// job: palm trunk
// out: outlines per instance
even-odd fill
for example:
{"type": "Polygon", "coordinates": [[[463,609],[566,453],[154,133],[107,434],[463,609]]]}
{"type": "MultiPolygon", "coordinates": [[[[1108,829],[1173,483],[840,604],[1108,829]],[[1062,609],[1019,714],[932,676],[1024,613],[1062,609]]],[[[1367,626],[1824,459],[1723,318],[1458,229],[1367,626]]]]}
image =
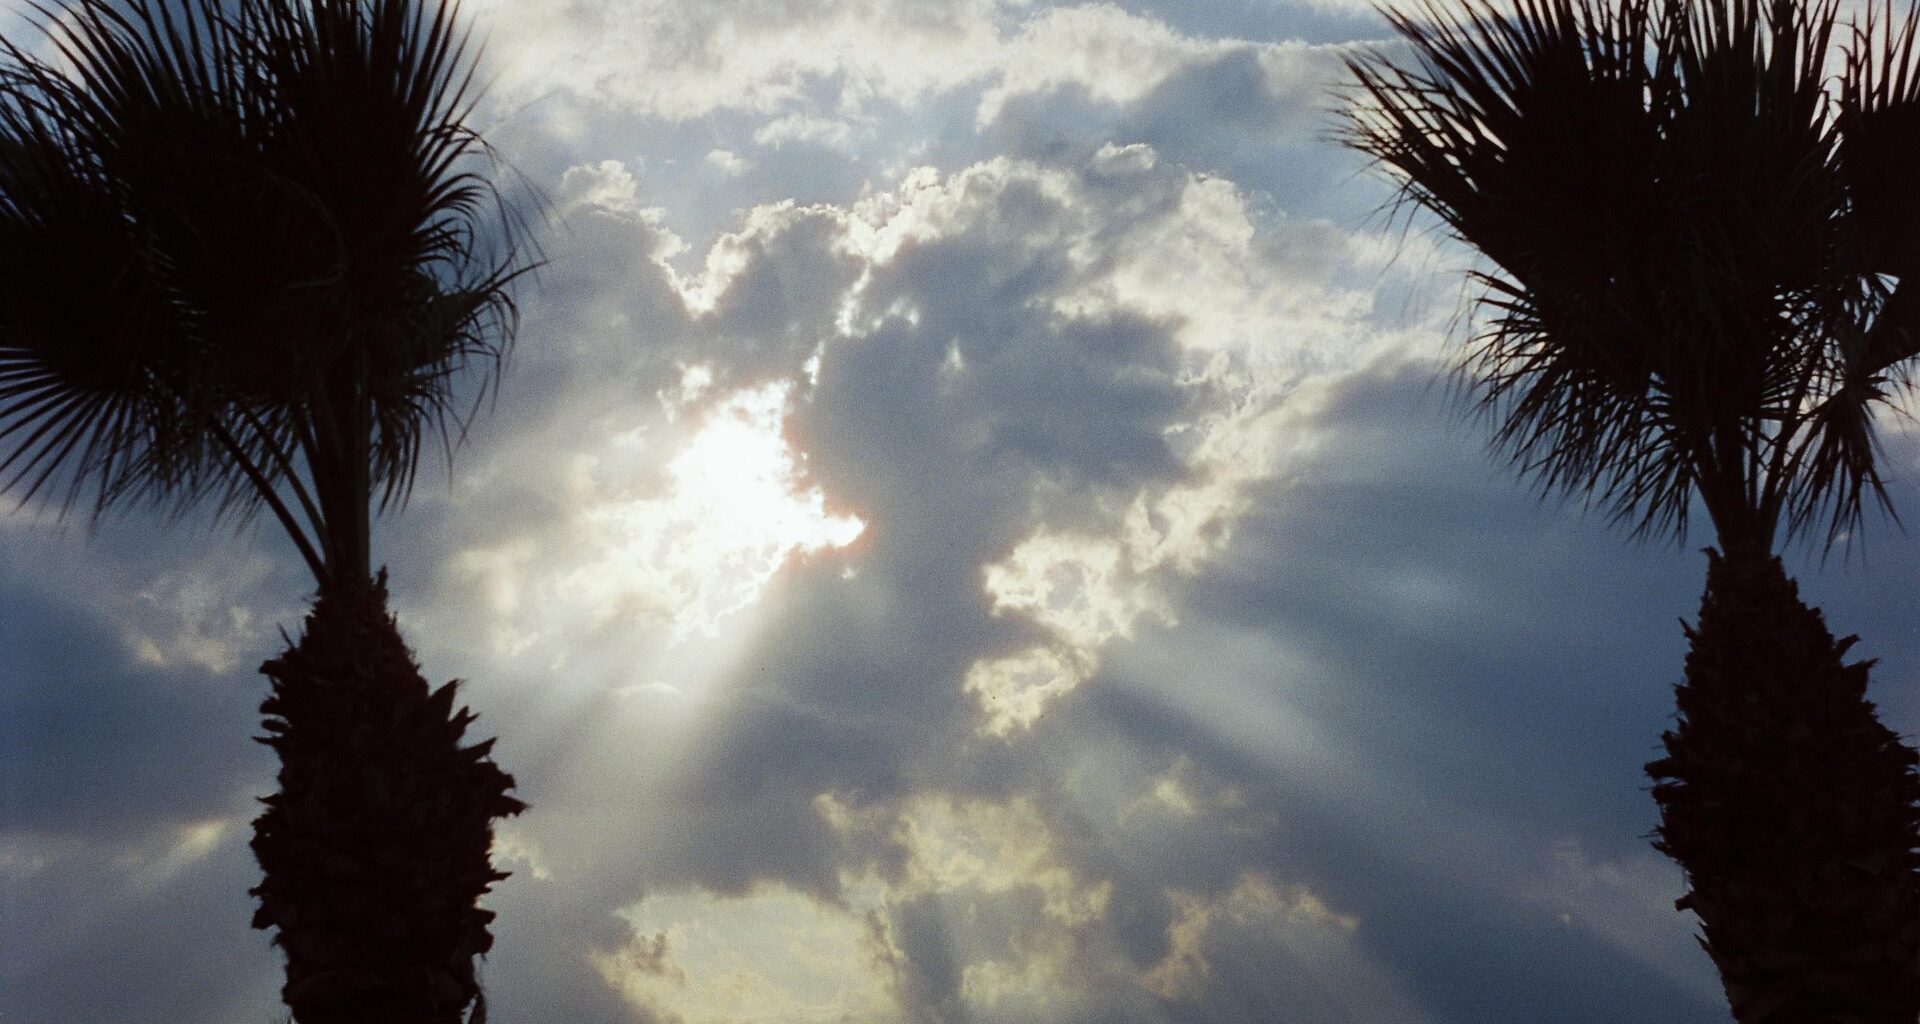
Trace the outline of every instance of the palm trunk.
{"type": "Polygon", "coordinates": [[[1722,556],[1710,551],[1707,585],[1678,697],[1679,721],[1663,738],[1669,756],[1646,766],[1662,816],[1655,845],[1685,868],[1690,890],[1677,904],[1699,915],[1704,945],[1718,967],[1736,1020],[1743,1024],[1913,1024],[1920,1015],[1920,817],[1916,754],[1878,721],[1865,693],[1870,662],[1843,662],[1854,637],[1835,642],[1818,611],[1804,606],[1777,558],[1768,555],[1722,556]]]}
{"type": "Polygon", "coordinates": [[[268,743],[281,757],[280,792],[266,799],[252,846],[264,872],[253,926],[280,930],[276,940],[288,956],[285,1000],[299,1024],[457,1024],[479,996],[472,959],[490,948],[489,912],[476,903],[503,874],[491,866],[492,820],[525,809],[506,793],[514,781],[487,757],[493,741],[461,746],[472,712],[454,709],[455,683],[430,692],[387,611],[384,574],[370,585],[323,587],[298,643],[262,667],[273,687],[262,707],[268,743]]]}

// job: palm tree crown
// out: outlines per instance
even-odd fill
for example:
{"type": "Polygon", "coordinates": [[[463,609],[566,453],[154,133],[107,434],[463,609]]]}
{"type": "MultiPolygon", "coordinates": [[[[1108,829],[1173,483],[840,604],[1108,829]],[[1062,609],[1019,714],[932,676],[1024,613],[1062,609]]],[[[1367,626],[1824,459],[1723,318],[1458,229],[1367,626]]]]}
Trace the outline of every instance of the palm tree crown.
{"type": "Polygon", "coordinates": [[[1719,535],[1677,699],[1679,715],[1648,771],[1662,816],[1654,844],[1684,867],[1690,889],[1676,905],[1694,912],[1740,1024],[1839,1021],[1914,1024],[1920,1004],[1920,757],[1879,721],[1867,694],[1869,663],[1844,661],[1853,639],[1834,640],[1819,612],[1804,605],[1773,550],[1795,534],[1823,531],[1827,546],[1850,534],[1869,503],[1887,503],[1876,463],[1875,413],[1907,382],[1907,363],[1920,349],[1920,198],[1910,177],[1920,147],[1920,75],[1913,58],[1920,13],[1895,21],[1888,6],[1854,26],[1836,86],[1828,72],[1837,23],[1830,0],[1472,0],[1453,12],[1427,0],[1412,13],[1388,13],[1412,57],[1377,49],[1349,60],[1358,85],[1345,122],[1346,139],[1397,177],[1403,202],[1429,211],[1491,264],[1478,273],[1484,326],[1461,371],[1510,457],[1547,490],[1577,493],[1643,532],[1684,533],[1696,497],[1719,535]]]}
{"type": "Polygon", "coordinates": [[[469,128],[471,65],[451,4],[398,0],[194,0],[190,2],[81,0],[56,22],[43,10],[57,60],[37,57],[8,42],[0,78],[0,250],[0,439],[11,442],[0,483],[29,496],[50,484],[66,484],[68,502],[91,490],[97,513],[128,501],[170,498],[184,505],[208,495],[242,515],[265,503],[288,531],[322,586],[368,579],[368,507],[404,499],[426,442],[455,439],[465,424],[452,382],[470,362],[496,367],[512,341],[516,313],[508,286],[527,266],[514,244],[518,226],[473,160],[485,147],[469,128]]]}
{"type": "Polygon", "coordinates": [[[282,769],[250,843],[264,873],[254,927],[275,929],[288,960],[283,995],[300,1024],[453,1024],[485,1018],[473,961],[493,943],[481,897],[505,875],[490,864],[493,820],[524,810],[485,742],[465,742],[474,714],[455,705],[456,684],[428,687],[387,609],[384,577],[370,574],[370,514],[406,497],[424,446],[438,436],[450,451],[466,420],[454,397],[455,376],[472,361],[496,370],[517,326],[509,285],[528,267],[514,244],[519,227],[473,160],[486,148],[470,128],[471,57],[450,0],[77,0],[62,13],[39,7],[51,54],[0,42],[0,489],[65,488],[67,504],[91,491],[96,515],[131,501],[171,499],[181,509],[206,496],[240,516],[265,505],[286,529],[319,585],[301,640],[261,668],[273,684],[260,710],[282,769]]]}
{"type": "Polygon", "coordinates": [[[1478,274],[1486,320],[1464,367],[1472,389],[1498,423],[1498,443],[1546,489],[1577,493],[1644,532],[1683,532],[1696,493],[1726,548],[1762,551],[1811,527],[1833,542],[1883,499],[1872,413],[1905,381],[1904,363],[1916,353],[1916,293],[1905,275],[1920,261],[1920,200],[1905,178],[1920,150],[1920,84],[1912,58],[1916,20],[1869,19],[1854,30],[1836,96],[1829,80],[1836,5],[1775,0],[1521,0],[1508,11],[1476,0],[1455,12],[1429,0],[1412,13],[1388,13],[1414,59],[1376,50],[1349,60],[1360,90],[1348,112],[1345,140],[1382,163],[1399,181],[1403,200],[1433,213],[1492,264],[1478,274]]]}

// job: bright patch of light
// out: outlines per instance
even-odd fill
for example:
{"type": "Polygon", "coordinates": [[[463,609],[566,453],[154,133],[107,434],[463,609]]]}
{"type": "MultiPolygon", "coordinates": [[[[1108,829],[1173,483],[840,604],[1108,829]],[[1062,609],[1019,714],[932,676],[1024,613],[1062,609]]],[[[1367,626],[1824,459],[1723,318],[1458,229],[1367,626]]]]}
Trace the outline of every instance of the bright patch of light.
{"type": "Polygon", "coordinates": [[[1037,647],[1019,654],[1002,658],[977,660],[966,673],[962,688],[976,697],[986,716],[983,731],[1003,738],[1032,725],[1050,703],[1076,688],[1088,675],[1088,668],[1080,659],[1051,647],[1037,647]]]}
{"type": "Polygon", "coordinates": [[[887,1024],[902,1019],[892,994],[893,966],[902,957],[880,918],[869,909],[829,906],[785,887],[769,886],[737,899],[692,892],[653,896],[619,912],[633,928],[633,939],[613,954],[594,954],[595,965],[606,982],[648,1017],[694,1024],[732,1024],[749,1021],[833,1024],[850,1020],[887,1024]]]}
{"type": "Polygon", "coordinates": [[[1000,893],[1025,890],[1038,896],[1043,919],[1067,927],[1082,927],[1105,918],[1112,893],[1111,881],[1082,879],[1057,848],[1052,828],[1041,810],[1024,797],[1005,802],[923,795],[908,803],[899,813],[893,833],[909,855],[904,888],[909,892],[940,893],[1000,893]]]}
{"type": "Polygon", "coordinates": [[[828,513],[824,492],[806,483],[802,456],[793,451],[782,432],[792,384],[784,381],[731,393],[708,409],[687,444],[666,466],[667,487],[664,496],[603,504],[588,511],[587,519],[610,540],[604,557],[576,573],[573,583],[585,589],[605,613],[665,617],[675,643],[697,633],[715,635],[719,620],[752,604],[780,568],[797,555],[847,546],[866,529],[857,516],[828,513]]]}
{"type": "MultiPolygon", "coordinates": [[[[1123,565],[1123,545],[1110,540],[1057,534],[1042,530],[1018,545],[1006,560],[985,569],[985,590],[993,602],[994,613],[1016,612],[1028,615],[1080,649],[1090,650],[1116,637],[1130,638],[1136,617],[1159,602],[1127,564],[1123,565]]],[[[1161,615],[1170,619],[1171,612],[1159,607],[1161,615]]]]}
{"type": "Polygon", "coordinates": [[[496,827],[491,853],[496,863],[519,865],[513,870],[524,870],[536,881],[546,881],[552,878],[551,869],[536,842],[517,828],[503,825],[496,827]]]}

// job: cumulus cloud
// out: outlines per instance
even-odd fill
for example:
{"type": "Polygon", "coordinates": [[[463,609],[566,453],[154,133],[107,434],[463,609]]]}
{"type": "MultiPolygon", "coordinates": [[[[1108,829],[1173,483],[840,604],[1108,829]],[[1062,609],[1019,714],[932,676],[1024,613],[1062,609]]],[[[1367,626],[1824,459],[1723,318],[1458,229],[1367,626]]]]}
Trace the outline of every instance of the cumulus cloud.
{"type": "Polygon", "coordinates": [[[957,3],[894,0],[844,5],[742,0],[693,5],[671,0],[645,0],[639,3],[592,0],[563,4],[486,4],[483,9],[504,65],[502,88],[515,95],[561,88],[603,102],[680,120],[726,109],[772,111],[803,96],[816,78],[839,78],[848,103],[877,95],[906,98],[972,78],[989,68],[1000,39],[998,0],[967,0],[957,3]]]}
{"type": "Polygon", "coordinates": [[[706,157],[706,162],[728,176],[737,176],[743,174],[753,166],[751,162],[728,149],[717,148],[709,151],[706,157]]]}
{"type": "MultiPolygon", "coordinates": [[[[432,508],[452,555],[410,615],[421,637],[490,639],[489,672],[573,681],[550,698],[595,722],[560,761],[535,751],[535,811],[515,825],[511,851],[541,883],[599,892],[605,903],[748,921],[795,916],[855,937],[872,914],[899,955],[847,992],[887,992],[909,1018],[956,1009],[1014,1019],[1044,1011],[1059,1020],[1147,1014],[1158,997],[1145,982],[1178,908],[1146,875],[1125,881],[1159,907],[1142,951],[1119,939],[1105,907],[1121,875],[1083,863],[1088,844],[1049,785],[981,795],[937,772],[970,772],[976,734],[998,737],[1007,767],[1025,763],[1024,735],[1147,622],[1169,627],[1181,583],[1221,553],[1246,505],[1243,489],[1270,473],[1277,406],[1310,368],[1361,356],[1369,307],[1355,287],[1295,255],[1294,231],[1328,242],[1326,260],[1357,266],[1365,249],[1323,224],[1262,220],[1252,199],[1136,145],[1093,154],[1078,166],[995,159],[948,174],[926,169],[848,205],[776,203],[748,211],[703,254],[691,253],[637,197],[639,176],[614,162],[575,166],[559,198],[597,249],[577,273],[616,283],[562,309],[560,322],[620,346],[631,324],[666,324],[607,360],[604,376],[516,411],[527,439],[482,453],[471,494],[515,478],[537,504],[505,521],[496,505],[460,498],[432,508]],[[999,907],[964,944],[927,928],[981,901],[999,907]],[[735,564],[732,550],[754,563],[739,585],[691,582],[735,564]],[[618,800],[585,784],[600,775],[633,777],[618,800]],[[1188,253],[1171,282],[1162,252],[1170,244],[1188,253]],[[648,607],[667,617],[658,627],[617,610],[648,607]],[[1061,830],[1043,849],[1003,845],[1061,830]],[[717,424],[732,442],[703,442],[717,424]],[[1220,307],[1259,317],[1232,323],[1220,307]]],[[[661,924],[574,952],[635,1007],[699,1020],[722,989],[788,985],[762,972],[749,980],[661,924]]],[[[778,1001],[766,1003],[803,1016],[848,1003],[778,1001]]],[[[1218,813],[1246,824],[1260,815],[1238,806],[1218,813]]]]}
{"type": "Polygon", "coordinates": [[[1299,43],[1264,43],[1191,37],[1152,17],[1144,17],[1109,3],[1047,9],[1033,17],[1007,42],[1000,73],[980,99],[975,118],[982,128],[998,120],[1011,100],[1070,88],[1093,100],[1118,106],[1133,103],[1156,92],[1170,81],[1201,70],[1245,60],[1252,73],[1252,94],[1239,102],[1270,105],[1270,109],[1311,108],[1315,91],[1330,69],[1320,62],[1338,51],[1299,43]]]}
{"type": "Polygon", "coordinates": [[[1183,33],[1159,18],[1107,3],[1054,6],[1023,0],[969,0],[941,3],[901,0],[834,5],[733,0],[691,6],[676,0],[615,2],[485,4],[502,75],[499,98],[512,105],[559,91],[610,107],[679,122],[731,110],[775,115],[754,133],[758,144],[775,147],[795,139],[844,146],[872,104],[912,105],[955,91],[978,92],[975,119],[983,127],[998,120],[1011,100],[1069,89],[1108,104],[1130,104],[1198,68],[1245,59],[1259,100],[1279,108],[1313,109],[1313,91],[1331,68],[1306,44],[1203,38],[1183,33]]]}
{"type": "Polygon", "coordinates": [[[619,950],[593,957],[604,978],[644,1018],[712,1024],[738,1020],[743,1011],[797,1024],[833,1024],[848,1020],[887,1022],[901,1020],[888,965],[897,954],[877,916],[820,903],[790,890],[770,886],[746,897],[722,897],[688,894],[644,900],[621,912],[635,933],[619,950]]]}

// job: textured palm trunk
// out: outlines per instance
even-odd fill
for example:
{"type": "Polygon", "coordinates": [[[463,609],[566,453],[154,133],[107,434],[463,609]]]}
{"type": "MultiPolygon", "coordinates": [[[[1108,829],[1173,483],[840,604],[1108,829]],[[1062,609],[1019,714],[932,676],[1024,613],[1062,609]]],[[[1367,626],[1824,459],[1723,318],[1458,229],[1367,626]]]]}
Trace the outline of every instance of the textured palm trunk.
{"type": "Polygon", "coordinates": [[[1804,605],[1776,557],[1723,558],[1709,551],[1708,581],[1678,697],[1679,723],[1663,736],[1668,756],[1647,766],[1662,815],[1655,845],[1684,867],[1691,891],[1678,902],[1703,922],[1703,943],[1719,969],[1735,1018],[1744,1024],[1913,1024],[1920,1015],[1920,918],[1916,754],[1879,722],[1865,692],[1871,662],[1844,663],[1852,638],[1835,642],[1818,611],[1804,605]]]}
{"type": "Polygon", "coordinates": [[[309,615],[300,641],[261,668],[273,685],[262,707],[268,743],[280,754],[280,792],[266,799],[252,846],[264,873],[254,927],[275,928],[288,960],[284,1000],[300,1024],[458,1024],[470,1004],[484,1018],[472,959],[490,948],[490,913],[476,903],[503,874],[490,863],[493,818],[519,813],[525,806],[506,794],[514,781],[488,758],[491,740],[463,747],[463,735],[474,714],[454,707],[455,683],[430,691],[387,610],[384,577],[370,586],[325,588],[309,615]]]}

